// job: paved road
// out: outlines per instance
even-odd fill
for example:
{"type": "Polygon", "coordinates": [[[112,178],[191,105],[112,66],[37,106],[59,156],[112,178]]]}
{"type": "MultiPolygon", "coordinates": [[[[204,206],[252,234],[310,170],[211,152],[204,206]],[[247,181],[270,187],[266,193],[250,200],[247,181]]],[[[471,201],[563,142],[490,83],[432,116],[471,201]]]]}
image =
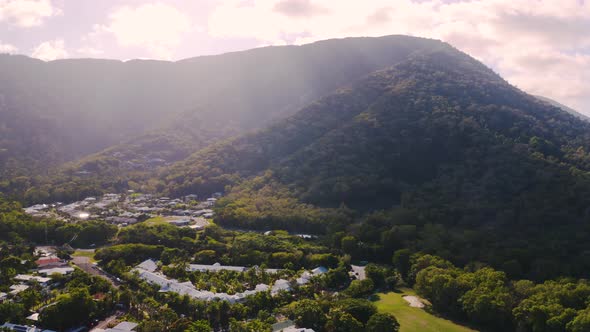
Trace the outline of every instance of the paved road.
{"type": "Polygon", "coordinates": [[[113,315],[104,319],[104,320],[98,323],[95,327],[90,330],[90,332],[97,331],[101,329],[107,329],[109,324],[110,323],[114,321],[123,314],[122,313],[118,311],[113,315]]]}
{"type": "Polygon", "coordinates": [[[97,266],[91,263],[90,258],[82,256],[73,256],[72,263],[84,271],[92,275],[99,276],[104,278],[110,282],[114,287],[118,288],[118,283],[114,277],[108,274],[101,269],[97,266]]]}

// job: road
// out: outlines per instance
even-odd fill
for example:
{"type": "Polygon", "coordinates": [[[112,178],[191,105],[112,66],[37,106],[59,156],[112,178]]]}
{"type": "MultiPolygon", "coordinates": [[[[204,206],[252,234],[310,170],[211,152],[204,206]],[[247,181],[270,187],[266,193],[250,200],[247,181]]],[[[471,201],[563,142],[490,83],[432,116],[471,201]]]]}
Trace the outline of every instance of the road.
{"type": "Polygon", "coordinates": [[[109,323],[110,323],[118,319],[123,313],[118,311],[114,314],[106,318],[100,322],[93,328],[89,331],[91,332],[95,331],[99,331],[100,329],[104,330],[108,328],[109,323]]]}
{"type": "Polygon", "coordinates": [[[99,276],[104,278],[110,282],[115,288],[118,288],[119,284],[115,278],[101,269],[97,266],[92,263],[91,262],[89,257],[79,256],[73,256],[72,263],[84,271],[92,275],[99,276]]]}

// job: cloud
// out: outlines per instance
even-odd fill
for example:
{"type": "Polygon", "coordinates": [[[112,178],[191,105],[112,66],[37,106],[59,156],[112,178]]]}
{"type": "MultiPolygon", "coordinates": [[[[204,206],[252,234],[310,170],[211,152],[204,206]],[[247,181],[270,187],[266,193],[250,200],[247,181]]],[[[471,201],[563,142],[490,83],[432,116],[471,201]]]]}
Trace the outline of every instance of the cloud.
{"type": "Polygon", "coordinates": [[[105,53],[104,51],[96,48],[90,47],[82,47],[78,49],[75,52],[81,56],[88,57],[96,57],[101,55],[105,53]]]}
{"type": "Polygon", "coordinates": [[[61,10],[53,6],[51,0],[0,0],[0,22],[7,22],[10,24],[20,27],[33,27],[42,25],[45,19],[62,14],[61,10]]]}
{"type": "Polygon", "coordinates": [[[18,48],[15,46],[11,44],[3,43],[0,40],[0,54],[5,53],[14,53],[18,51],[18,48]]]}
{"type": "Polygon", "coordinates": [[[367,23],[370,24],[376,24],[376,25],[388,23],[391,19],[390,13],[394,10],[390,7],[386,7],[384,8],[380,8],[378,9],[373,13],[367,17],[367,23]]]}
{"type": "Polygon", "coordinates": [[[50,61],[58,59],[67,58],[69,54],[68,53],[65,48],[65,44],[63,39],[54,39],[56,40],[47,41],[40,44],[32,53],[32,57],[40,59],[44,61],[50,61]]]}
{"type": "Polygon", "coordinates": [[[172,57],[174,49],[181,43],[183,35],[192,29],[191,21],[187,15],[174,7],[163,3],[148,3],[137,7],[124,6],[117,9],[109,15],[109,20],[108,24],[95,26],[94,31],[88,39],[95,38],[102,35],[109,34],[115,37],[118,44],[124,47],[139,47],[147,49],[155,58],[168,59],[172,57]]]}
{"type": "Polygon", "coordinates": [[[590,114],[590,85],[586,84],[590,78],[590,68],[589,64],[590,46],[590,1],[570,0],[535,0],[534,4],[529,1],[495,0],[450,1],[446,0],[382,0],[350,1],[332,0],[296,1],[250,0],[246,6],[242,0],[227,0],[220,3],[209,16],[208,29],[210,36],[228,38],[255,38],[261,44],[300,44],[324,39],[354,36],[374,36],[401,34],[441,39],[472,55],[492,67],[512,83],[529,92],[550,97],[590,114]],[[308,6],[327,9],[320,15],[312,15],[308,6]]]}
{"type": "Polygon", "coordinates": [[[320,14],[324,14],[328,12],[326,8],[319,6],[315,5],[309,0],[281,0],[274,5],[273,9],[277,12],[290,17],[309,17],[314,16],[320,14]]]}

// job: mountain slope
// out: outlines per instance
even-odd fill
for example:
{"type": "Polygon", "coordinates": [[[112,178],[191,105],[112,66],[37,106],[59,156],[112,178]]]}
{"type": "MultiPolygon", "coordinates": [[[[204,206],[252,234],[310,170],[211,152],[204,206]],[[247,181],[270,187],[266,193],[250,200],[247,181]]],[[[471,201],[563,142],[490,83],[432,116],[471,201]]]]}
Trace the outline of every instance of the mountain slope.
{"type": "MultiPolygon", "coordinates": [[[[587,144],[588,126],[554,107],[548,106],[513,88],[484,66],[463,54],[447,47],[426,56],[421,55],[387,70],[380,71],[357,83],[351,88],[342,90],[309,106],[290,118],[259,132],[237,138],[196,154],[172,167],[168,176],[170,183],[181,184],[178,188],[170,188],[181,193],[199,190],[200,182],[192,186],[191,181],[198,177],[207,178],[212,184],[217,177],[230,175],[245,176],[253,175],[270,168],[288,183],[303,181],[300,186],[307,187],[325,180],[319,171],[334,172],[346,160],[337,160],[343,156],[352,157],[358,162],[371,166],[366,170],[374,173],[380,167],[397,167],[381,171],[395,174],[399,171],[406,173],[397,176],[405,182],[424,182],[436,175],[436,168],[442,163],[461,161],[470,141],[459,144],[468,129],[479,132],[488,140],[510,140],[515,146],[519,144],[532,145],[530,139],[547,140],[536,145],[552,145],[556,151],[546,148],[550,157],[573,158],[558,151],[561,147],[569,149],[572,144],[587,144]],[[390,160],[380,160],[376,158],[394,158],[390,160]],[[432,160],[417,160],[426,157],[432,160]],[[441,128],[429,128],[435,125],[441,128]]],[[[214,190],[222,189],[225,184],[222,180],[214,190]]]]}
{"type": "Polygon", "coordinates": [[[583,274],[590,263],[583,255],[590,245],[570,239],[590,236],[588,228],[590,187],[589,166],[590,124],[518,90],[476,60],[448,46],[427,54],[421,54],[388,69],[379,71],[305,108],[293,116],[266,129],[214,145],[161,172],[169,194],[178,195],[196,192],[200,194],[226,189],[226,196],[219,204],[217,222],[225,225],[263,229],[283,228],[295,231],[328,231],[331,235],[348,228],[365,246],[363,256],[391,258],[391,251],[406,240],[412,248],[437,253],[462,264],[478,260],[499,265],[509,262],[515,274],[527,272],[529,277],[542,278],[559,273],[583,274]],[[414,230],[396,240],[389,239],[403,226],[414,230]],[[470,248],[458,254],[456,248],[470,248]]]}
{"type": "MultiPolygon", "coordinates": [[[[86,163],[102,160],[102,164],[111,166],[95,169],[96,178],[131,171],[124,165],[141,163],[134,155],[144,155],[151,152],[140,149],[159,135],[168,142],[152,153],[164,157],[170,149],[175,151],[166,162],[179,160],[214,141],[256,129],[292,114],[305,105],[347,83],[371,72],[407,59],[410,55],[439,47],[439,41],[403,36],[388,36],[377,38],[352,38],[324,41],[302,46],[269,47],[214,56],[200,57],[174,62],[134,60],[126,62],[84,59],[45,62],[20,56],[0,55],[0,114],[3,118],[17,112],[27,119],[51,119],[45,141],[56,142],[55,160],[41,160],[41,164],[50,167],[91,154],[100,153],[68,166],[72,173],[83,171],[86,163]]],[[[11,152],[10,157],[21,156],[27,157],[29,147],[40,150],[45,149],[33,144],[26,147],[17,145],[11,152]]],[[[22,124],[9,131],[10,140],[19,141],[22,124]]],[[[9,184],[2,189],[7,192],[12,190],[9,184]]]]}

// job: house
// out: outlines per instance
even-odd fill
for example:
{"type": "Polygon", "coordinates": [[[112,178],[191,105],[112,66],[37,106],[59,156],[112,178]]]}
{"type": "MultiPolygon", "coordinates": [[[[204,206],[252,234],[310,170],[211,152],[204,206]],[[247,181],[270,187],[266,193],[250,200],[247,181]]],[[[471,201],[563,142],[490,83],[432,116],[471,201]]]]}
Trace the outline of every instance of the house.
{"type": "Polygon", "coordinates": [[[302,273],[302,275],[298,278],[296,279],[296,283],[299,285],[303,285],[308,283],[311,279],[312,278],[312,274],[310,272],[306,271],[302,273]]]}
{"type": "Polygon", "coordinates": [[[14,296],[28,289],[29,287],[29,286],[21,284],[16,284],[18,285],[14,285],[10,286],[10,290],[9,294],[14,296]]]}
{"type": "Polygon", "coordinates": [[[177,220],[173,220],[169,221],[169,223],[178,227],[189,226],[190,222],[190,220],[186,219],[175,219],[177,220]]]}
{"type": "Polygon", "coordinates": [[[312,329],[300,328],[297,328],[294,322],[290,320],[285,320],[287,321],[280,322],[272,325],[272,331],[275,332],[316,332],[312,329]]]}
{"type": "Polygon", "coordinates": [[[49,256],[51,257],[45,257],[39,258],[36,262],[37,266],[40,268],[45,269],[43,268],[60,267],[66,265],[68,265],[59,258],[54,256],[49,256]]]}
{"type": "Polygon", "coordinates": [[[155,272],[158,268],[157,264],[154,260],[150,259],[148,259],[137,266],[138,269],[141,269],[150,272],[155,272]]]}
{"type": "Polygon", "coordinates": [[[43,330],[34,326],[21,325],[9,323],[7,322],[0,326],[0,328],[2,328],[13,331],[26,332],[55,332],[57,331],[49,330],[43,330]]]}
{"type": "Polygon", "coordinates": [[[14,277],[14,279],[21,282],[30,284],[34,282],[36,282],[45,287],[49,285],[51,282],[51,278],[28,275],[20,274],[14,277]]]}
{"type": "Polygon", "coordinates": [[[277,295],[278,293],[282,291],[287,291],[285,292],[291,291],[291,286],[289,281],[284,279],[280,279],[276,280],[271,290],[271,294],[273,295],[277,295]]]}
{"type": "Polygon", "coordinates": [[[213,213],[213,210],[209,209],[200,209],[202,210],[198,210],[193,213],[194,216],[202,216],[206,214],[213,213]]]}
{"type": "Polygon", "coordinates": [[[198,195],[194,194],[189,194],[191,195],[186,195],[184,198],[186,202],[192,201],[196,201],[198,199],[198,195]]]}
{"type": "Polygon", "coordinates": [[[74,272],[74,268],[70,267],[59,267],[55,268],[52,268],[39,270],[38,273],[47,277],[48,277],[54,274],[67,275],[73,272],[74,272]]]}
{"type": "Polygon", "coordinates": [[[321,266],[312,270],[312,274],[315,275],[320,275],[328,272],[328,268],[321,266]]]}
{"type": "Polygon", "coordinates": [[[5,301],[8,297],[8,294],[3,292],[0,292],[0,302],[1,302],[5,301]]]}
{"type": "Polygon", "coordinates": [[[218,263],[211,265],[194,264],[190,264],[188,268],[189,271],[193,272],[197,271],[204,272],[208,271],[211,272],[217,272],[225,270],[228,271],[242,272],[246,271],[247,268],[242,266],[224,266],[218,263]]]}
{"type": "Polygon", "coordinates": [[[127,217],[115,216],[111,216],[113,217],[109,217],[105,218],[106,221],[115,224],[134,224],[138,222],[138,219],[136,218],[127,217]]]}
{"type": "Polygon", "coordinates": [[[115,327],[104,330],[104,332],[132,332],[136,328],[138,324],[137,323],[129,322],[122,322],[115,326],[115,327]]]}

